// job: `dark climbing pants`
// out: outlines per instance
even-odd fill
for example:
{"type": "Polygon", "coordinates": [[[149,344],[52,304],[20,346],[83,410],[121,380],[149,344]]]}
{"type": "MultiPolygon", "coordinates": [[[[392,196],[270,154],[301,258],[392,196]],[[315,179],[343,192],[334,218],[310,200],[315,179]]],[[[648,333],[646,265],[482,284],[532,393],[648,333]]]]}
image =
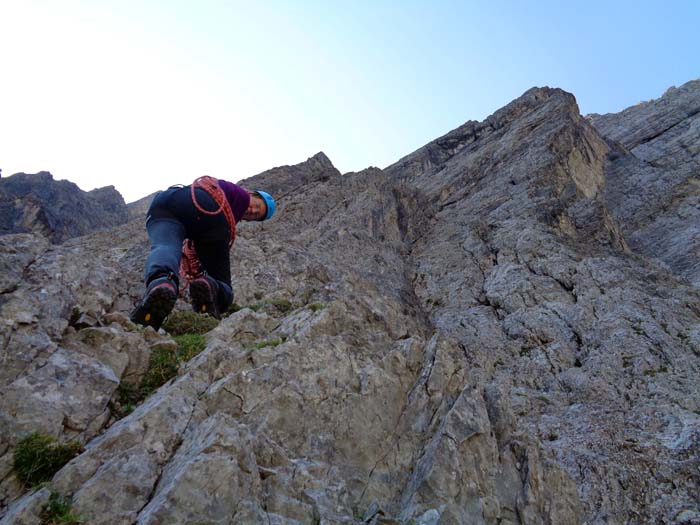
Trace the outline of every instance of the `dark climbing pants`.
{"type": "MultiPolygon", "coordinates": [[[[151,250],[146,264],[145,273],[146,285],[155,278],[171,274],[178,283],[183,240],[187,238],[192,240],[202,267],[218,284],[218,299],[220,311],[226,310],[233,301],[231,282],[229,248],[230,230],[224,214],[208,215],[197,210],[192,201],[190,186],[174,187],[159,193],[154,197],[148,212],[146,225],[151,245],[151,250]]],[[[214,212],[218,207],[206,190],[198,188],[196,192],[197,203],[206,210],[214,212]]]]}

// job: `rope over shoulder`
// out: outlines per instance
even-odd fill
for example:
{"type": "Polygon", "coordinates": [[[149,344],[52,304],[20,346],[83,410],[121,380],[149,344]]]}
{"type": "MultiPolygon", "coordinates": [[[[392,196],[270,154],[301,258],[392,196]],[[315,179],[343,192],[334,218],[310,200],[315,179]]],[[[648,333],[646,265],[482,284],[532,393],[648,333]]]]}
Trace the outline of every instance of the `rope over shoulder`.
{"type": "Polygon", "coordinates": [[[223,191],[218,184],[218,180],[210,176],[203,176],[196,179],[191,186],[191,194],[192,202],[199,212],[208,215],[216,215],[223,212],[229,225],[231,234],[231,238],[229,242],[229,246],[233,246],[236,235],[236,221],[228,201],[223,191]],[[219,207],[216,211],[205,210],[196,200],[196,188],[204,189],[212,198],[219,207]]]}
{"type": "MultiPolygon", "coordinates": [[[[236,236],[236,221],[228,201],[223,191],[218,184],[217,179],[209,176],[204,176],[196,179],[191,186],[191,199],[196,209],[201,213],[208,215],[215,215],[223,213],[230,227],[230,232],[229,249],[233,246],[236,236]],[[205,209],[196,201],[196,188],[204,189],[212,198],[218,206],[218,209],[211,211],[205,209]]],[[[184,239],[183,243],[181,263],[180,265],[181,291],[185,289],[191,281],[203,275],[203,270],[196,252],[195,246],[193,241],[189,239],[184,239]]]]}

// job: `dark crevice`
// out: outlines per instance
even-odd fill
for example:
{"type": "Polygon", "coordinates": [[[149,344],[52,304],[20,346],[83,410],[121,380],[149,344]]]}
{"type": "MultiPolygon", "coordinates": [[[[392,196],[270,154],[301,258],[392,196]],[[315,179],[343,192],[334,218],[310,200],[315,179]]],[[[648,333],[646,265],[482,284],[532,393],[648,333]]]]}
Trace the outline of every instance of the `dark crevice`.
{"type": "Polygon", "coordinates": [[[0,290],[0,295],[6,295],[11,294],[18,290],[20,286],[20,282],[18,282],[13,285],[3,290],[0,290]]]}
{"type": "Polygon", "coordinates": [[[421,368],[420,374],[407,396],[407,404],[409,404],[412,400],[416,391],[423,386],[427,389],[427,384],[431,374],[435,362],[436,356],[434,351],[427,359],[424,359],[423,365],[421,368]],[[429,359],[429,363],[427,362],[429,359]]]}
{"type": "Polygon", "coordinates": [[[424,459],[429,452],[437,447],[440,439],[446,434],[445,429],[449,415],[462,394],[460,393],[452,402],[445,412],[443,418],[438,427],[426,441],[421,450],[419,457],[412,462],[411,470],[408,474],[404,485],[401,489],[399,493],[400,506],[405,509],[418,491],[427,474],[427,469],[420,468],[424,459]],[[422,479],[419,479],[422,470],[422,479]]]}

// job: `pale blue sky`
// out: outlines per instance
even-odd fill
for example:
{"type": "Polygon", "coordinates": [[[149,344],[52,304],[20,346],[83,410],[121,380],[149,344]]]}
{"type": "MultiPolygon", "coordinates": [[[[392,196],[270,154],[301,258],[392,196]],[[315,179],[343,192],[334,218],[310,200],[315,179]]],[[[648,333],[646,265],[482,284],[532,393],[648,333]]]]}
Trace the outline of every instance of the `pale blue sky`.
{"type": "Polygon", "coordinates": [[[618,111],[643,100],[659,97],[667,88],[700,77],[700,1],[634,2],[469,2],[425,1],[285,2],[0,0],[0,166],[4,177],[16,172],[51,171],[56,178],[72,180],[85,190],[113,183],[129,202],[174,183],[187,183],[203,173],[235,181],[278,165],[298,163],[323,150],[342,173],[372,166],[384,167],[468,120],[481,120],[534,86],[560,87],[575,94],[582,113],[618,111]]]}

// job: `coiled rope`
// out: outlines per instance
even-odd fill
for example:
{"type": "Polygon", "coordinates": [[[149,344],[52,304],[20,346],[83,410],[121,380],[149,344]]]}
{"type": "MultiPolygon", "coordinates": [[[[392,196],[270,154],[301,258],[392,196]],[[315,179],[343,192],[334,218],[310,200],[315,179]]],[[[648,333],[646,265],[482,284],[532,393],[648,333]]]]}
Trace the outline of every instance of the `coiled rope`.
{"type": "MultiPolygon", "coordinates": [[[[191,199],[196,209],[201,213],[208,215],[215,215],[223,213],[229,225],[230,231],[229,249],[233,246],[236,236],[236,221],[228,201],[223,191],[218,184],[217,179],[209,176],[204,176],[196,179],[191,186],[191,199]],[[196,188],[204,189],[212,198],[218,206],[218,210],[210,211],[205,209],[196,201],[196,188]]],[[[183,242],[181,264],[180,262],[181,291],[188,287],[191,281],[202,276],[203,272],[199,259],[197,255],[194,243],[191,239],[185,239],[183,242]]]]}

